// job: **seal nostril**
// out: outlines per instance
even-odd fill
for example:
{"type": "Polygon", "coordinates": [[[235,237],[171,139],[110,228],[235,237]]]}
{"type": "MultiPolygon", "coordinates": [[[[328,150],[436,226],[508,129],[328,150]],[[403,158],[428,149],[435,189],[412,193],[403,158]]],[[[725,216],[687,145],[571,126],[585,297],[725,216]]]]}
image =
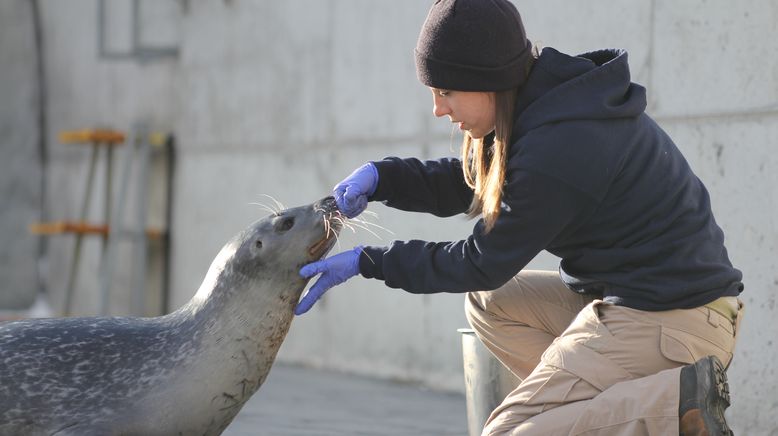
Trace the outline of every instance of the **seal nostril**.
{"type": "Polygon", "coordinates": [[[322,201],[323,207],[326,212],[334,212],[338,211],[337,203],[336,202],[334,197],[330,196],[325,198],[322,201]]]}
{"type": "Polygon", "coordinates": [[[329,196],[319,200],[313,204],[314,210],[320,211],[326,213],[330,213],[338,211],[336,202],[334,196],[329,196]]]}

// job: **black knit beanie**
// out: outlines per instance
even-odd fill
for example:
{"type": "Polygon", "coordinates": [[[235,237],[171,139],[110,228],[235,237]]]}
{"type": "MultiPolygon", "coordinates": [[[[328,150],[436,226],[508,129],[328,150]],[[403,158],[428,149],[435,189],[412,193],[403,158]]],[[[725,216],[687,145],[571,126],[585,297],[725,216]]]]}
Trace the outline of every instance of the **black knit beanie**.
{"type": "Polygon", "coordinates": [[[466,91],[498,91],[520,86],[526,79],[526,68],[532,57],[531,43],[527,40],[520,14],[514,5],[508,0],[436,0],[430,10],[420,33],[415,52],[417,74],[421,82],[427,86],[442,89],[466,91]]]}

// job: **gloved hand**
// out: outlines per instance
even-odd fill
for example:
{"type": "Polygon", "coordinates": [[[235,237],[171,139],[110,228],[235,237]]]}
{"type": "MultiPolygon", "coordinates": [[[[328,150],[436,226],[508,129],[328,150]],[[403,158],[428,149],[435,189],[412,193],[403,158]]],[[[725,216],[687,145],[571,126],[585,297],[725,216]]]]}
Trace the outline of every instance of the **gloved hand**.
{"type": "Polygon", "coordinates": [[[353,218],[363,212],[367,206],[367,198],[375,192],[378,184],[378,172],[375,166],[370,162],[355,170],[345,179],[334,187],[334,196],[338,209],[349,218],[353,218]]]}
{"type": "Polygon", "coordinates": [[[362,251],[362,246],[358,246],[349,251],[346,251],[316,262],[311,263],[302,267],[299,272],[302,277],[308,278],[320,273],[320,277],[308,291],[295,308],[294,314],[300,315],[308,311],[323,294],[332,287],[342,283],[359,273],[359,257],[362,251]]]}

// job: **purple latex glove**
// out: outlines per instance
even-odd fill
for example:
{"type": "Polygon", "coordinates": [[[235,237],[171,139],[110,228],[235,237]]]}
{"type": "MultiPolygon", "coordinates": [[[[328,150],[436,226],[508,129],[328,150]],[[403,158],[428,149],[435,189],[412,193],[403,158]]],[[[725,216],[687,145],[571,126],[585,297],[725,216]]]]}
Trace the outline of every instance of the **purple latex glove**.
{"type": "Polygon", "coordinates": [[[321,273],[320,277],[299,302],[294,311],[295,315],[300,315],[308,311],[321,296],[328,290],[334,286],[342,283],[359,273],[359,257],[362,251],[362,246],[358,246],[349,251],[346,251],[316,262],[311,263],[302,267],[299,272],[302,277],[308,278],[321,273]]]}
{"type": "Polygon", "coordinates": [[[334,187],[333,193],[338,209],[349,218],[353,218],[363,212],[367,206],[367,198],[375,192],[378,184],[378,172],[375,166],[370,162],[355,170],[345,179],[334,187]]]}

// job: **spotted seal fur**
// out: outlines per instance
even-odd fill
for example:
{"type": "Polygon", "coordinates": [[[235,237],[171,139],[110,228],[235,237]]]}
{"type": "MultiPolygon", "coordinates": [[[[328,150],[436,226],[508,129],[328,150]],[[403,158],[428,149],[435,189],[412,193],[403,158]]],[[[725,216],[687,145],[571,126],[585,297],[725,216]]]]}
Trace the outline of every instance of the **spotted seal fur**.
{"type": "Polygon", "coordinates": [[[332,198],[328,197],[310,205],[285,210],[254,223],[227,243],[216,257],[198,291],[188,303],[168,315],[150,318],[114,317],[96,317],[26,320],[0,324],[0,435],[106,436],[111,435],[218,435],[226,428],[244,404],[264,381],[293,319],[293,310],[307,281],[297,274],[301,266],[322,257],[331,248],[342,221],[332,198]]]}

